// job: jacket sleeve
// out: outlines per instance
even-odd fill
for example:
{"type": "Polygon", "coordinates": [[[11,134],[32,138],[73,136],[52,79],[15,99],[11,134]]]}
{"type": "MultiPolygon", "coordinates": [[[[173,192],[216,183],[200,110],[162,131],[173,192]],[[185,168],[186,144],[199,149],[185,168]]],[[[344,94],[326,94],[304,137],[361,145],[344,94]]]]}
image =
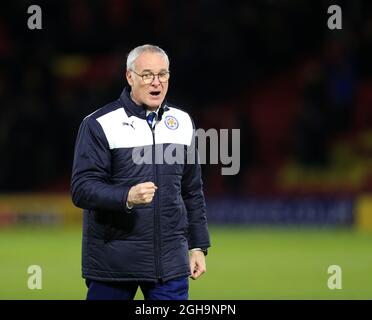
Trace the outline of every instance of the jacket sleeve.
{"type": "Polygon", "coordinates": [[[188,235],[189,249],[196,248],[206,248],[210,247],[210,242],[208,229],[207,225],[206,208],[205,200],[203,190],[203,185],[201,175],[201,168],[199,163],[195,140],[195,129],[194,132],[191,146],[186,148],[188,154],[187,159],[193,159],[192,163],[185,162],[181,186],[181,194],[187,211],[189,224],[188,235]]]}
{"type": "Polygon", "coordinates": [[[79,129],[75,147],[71,184],[72,201],[78,207],[90,210],[102,210],[127,211],[126,206],[126,201],[129,187],[117,186],[110,183],[111,173],[111,153],[109,147],[108,142],[101,126],[97,120],[88,116],[83,121],[79,129]]]}

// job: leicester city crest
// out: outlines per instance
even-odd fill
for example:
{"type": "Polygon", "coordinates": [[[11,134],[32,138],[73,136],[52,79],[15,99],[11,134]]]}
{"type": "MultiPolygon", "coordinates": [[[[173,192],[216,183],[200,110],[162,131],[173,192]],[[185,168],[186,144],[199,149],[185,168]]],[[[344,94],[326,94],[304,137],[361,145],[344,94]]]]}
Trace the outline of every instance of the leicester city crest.
{"type": "Polygon", "coordinates": [[[170,129],[173,130],[177,129],[179,125],[178,121],[175,117],[171,116],[166,116],[164,121],[166,126],[170,129]]]}

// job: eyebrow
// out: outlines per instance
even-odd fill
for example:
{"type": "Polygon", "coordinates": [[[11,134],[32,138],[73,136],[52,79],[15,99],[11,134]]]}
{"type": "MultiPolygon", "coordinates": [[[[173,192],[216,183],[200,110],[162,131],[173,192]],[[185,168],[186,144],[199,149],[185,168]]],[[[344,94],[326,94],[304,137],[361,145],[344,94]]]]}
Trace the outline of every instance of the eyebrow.
{"type": "MultiPolygon", "coordinates": [[[[149,72],[154,73],[151,69],[145,69],[141,71],[143,72],[141,73],[145,72],[149,72]]],[[[164,69],[162,69],[158,72],[163,72],[164,71],[168,72],[168,70],[163,68],[164,69]]]]}

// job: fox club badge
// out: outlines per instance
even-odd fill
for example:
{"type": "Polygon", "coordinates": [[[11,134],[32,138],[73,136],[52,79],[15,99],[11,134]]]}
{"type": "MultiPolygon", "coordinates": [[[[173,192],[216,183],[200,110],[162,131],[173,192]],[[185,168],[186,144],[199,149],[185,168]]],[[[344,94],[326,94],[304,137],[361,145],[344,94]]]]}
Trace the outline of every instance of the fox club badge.
{"type": "Polygon", "coordinates": [[[164,121],[166,126],[170,129],[173,130],[177,129],[179,125],[178,121],[175,117],[171,116],[166,116],[164,121]]]}

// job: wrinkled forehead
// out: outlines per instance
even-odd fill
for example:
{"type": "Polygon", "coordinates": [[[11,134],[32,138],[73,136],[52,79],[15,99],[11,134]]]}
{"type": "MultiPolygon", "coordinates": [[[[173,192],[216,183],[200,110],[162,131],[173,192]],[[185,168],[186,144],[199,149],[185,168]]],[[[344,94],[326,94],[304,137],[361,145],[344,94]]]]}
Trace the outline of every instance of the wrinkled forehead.
{"type": "Polygon", "coordinates": [[[167,60],[165,56],[159,53],[153,52],[142,52],[137,58],[134,63],[137,71],[140,72],[147,71],[158,72],[162,70],[168,70],[168,65],[167,60]]]}

